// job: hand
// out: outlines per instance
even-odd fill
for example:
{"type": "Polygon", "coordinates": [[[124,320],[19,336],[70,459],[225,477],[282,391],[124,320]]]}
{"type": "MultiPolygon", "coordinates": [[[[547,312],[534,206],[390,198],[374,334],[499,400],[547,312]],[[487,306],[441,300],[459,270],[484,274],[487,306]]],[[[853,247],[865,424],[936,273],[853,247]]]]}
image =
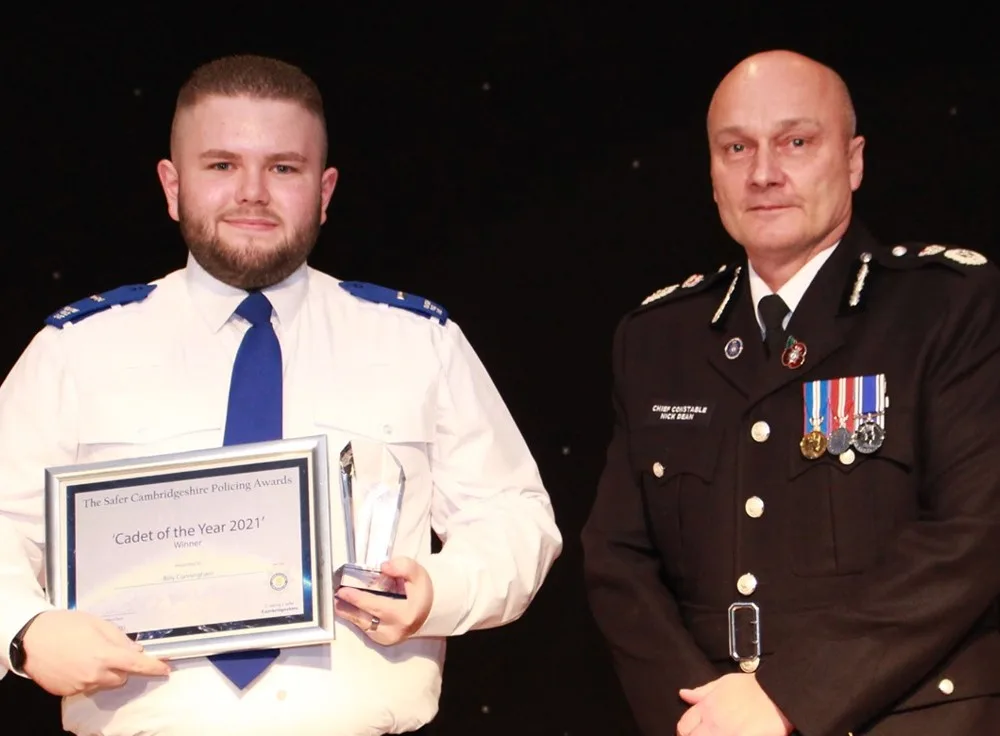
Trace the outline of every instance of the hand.
{"type": "Polygon", "coordinates": [[[60,697],[120,687],[125,684],[129,675],[166,676],[170,670],[166,663],[142,653],[142,645],[131,640],[116,626],[92,615],[76,611],[54,610],[39,615],[30,625],[24,635],[23,644],[26,657],[24,673],[49,693],[60,697]]]}
{"type": "Polygon", "coordinates": [[[752,674],[728,674],[694,689],[681,689],[679,693],[681,698],[693,707],[688,709],[678,722],[676,732],[678,736],[789,736],[795,728],[761,688],[752,674]]]}
{"type": "Polygon", "coordinates": [[[421,627],[429,614],[433,600],[433,587],[428,572],[418,563],[410,558],[400,557],[388,561],[381,566],[382,573],[403,581],[406,599],[395,599],[351,588],[341,588],[336,592],[335,609],[337,614],[359,628],[374,641],[383,645],[392,645],[405,640],[421,627]]]}

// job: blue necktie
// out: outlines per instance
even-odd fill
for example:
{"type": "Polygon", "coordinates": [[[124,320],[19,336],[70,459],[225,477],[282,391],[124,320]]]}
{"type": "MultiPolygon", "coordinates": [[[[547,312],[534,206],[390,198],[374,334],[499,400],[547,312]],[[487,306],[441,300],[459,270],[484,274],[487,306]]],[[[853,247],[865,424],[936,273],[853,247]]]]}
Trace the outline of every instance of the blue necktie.
{"type": "MultiPolygon", "coordinates": [[[[235,312],[251,324],[244,336],[235,359],[231,380],[224,440],[226,446],[245,443],[282,439],[282,360],[279,342],[271,324],[272,305],[263,293],[253,292],[246,297],[235,312]]],[[[279,649],[227,653],[209,657],[213,664],[241,690],[247,686],[269,666],[279,654],[279,649]]]]}

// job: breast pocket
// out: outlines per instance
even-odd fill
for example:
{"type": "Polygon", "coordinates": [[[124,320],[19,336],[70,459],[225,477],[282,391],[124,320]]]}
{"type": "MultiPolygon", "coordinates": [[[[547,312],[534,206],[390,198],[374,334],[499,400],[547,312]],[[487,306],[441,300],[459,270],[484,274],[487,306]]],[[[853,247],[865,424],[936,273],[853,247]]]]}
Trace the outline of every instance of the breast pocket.
{"type": "Polygon", "coordinates": [[[706,548],[712,544],[705,540],[713,535],[714,481],[718,462],[719,442],[705,433],[679,438],[660,432],[648,432],[634,446],[633,460],[640,477],[648,524],[654,543],[659,550],[668,576],[676,580],[693,579],[705,574],[706,548]]]}
{"type": "Polygon", "coordinates": [[[797,446],[791,454],[789,468],[791,513],[786,517],[790,526],[786,531],[792,569],[795,574],[808,577],[855,574],[865,571],[877,562],[885,545],[898,525],[916,517],[919,509],[914,470],[914,451],[913,413],[907,410],[894,408],[887,413],[884,441],[876,451],[866,454],[854,447],[840,456],[826,453],[816,460],[806,459],[797,446]]]}
{"type": "Polygon", "coordinates": [[[78,461],[88,462],[192,450],[220,445],[225,418],[225,395],[220,399],[184,381],[180,375],[164,368],[143,367],[107,377],[106,383],[81,388],[78,424],[78,461]]]}

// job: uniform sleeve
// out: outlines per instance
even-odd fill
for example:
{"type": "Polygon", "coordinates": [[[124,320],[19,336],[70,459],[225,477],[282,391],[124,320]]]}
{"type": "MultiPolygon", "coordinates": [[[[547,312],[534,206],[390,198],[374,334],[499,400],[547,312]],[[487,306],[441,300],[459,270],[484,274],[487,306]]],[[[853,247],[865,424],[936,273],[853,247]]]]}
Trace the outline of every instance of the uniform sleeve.
{"type": "Polygon", "coordinates": [[[70,463],[75,459],[75,431],[76,399],[72,384],[65,371],[56,330],[48,328],[38,334],[18,360],[0,387],[0,679],[10,670],[9,645],[14,636],[31,617],[50,608],[41,584],[44,579],[44,471],[46,467],[70,463]]]}
{"type": "Polygon", "coordinates": [[[923,679],[964,638],[1000,592],[1000,457],[994,444],[1000,410],[1000,279],[987,279],[967,296],[952,297],[951,314],[928,340],[931,358],[922,386],[924,412],[920,416],[920,450],[922,462],[921,519],[900,528],[876,566],[864,573],[856,596],[809,619],[792,646],[771,656],[757,674],[758,682],[804,736],[841,735],[882,714],[923,679]]]}
{"type": "Polygon", "coordinates": [[[439,346],[442,379],[439,385],[437,427],[431,458],[433,490],[431,522],[443,548],[424,563],[434,586],[432,610],[417,636],[449,636],[502,625],[519,618],[530,604],[562,549],[562,536],[556,525],[553,510],[535,462],[503,400],[471,346],[455,323],[447,324],[439,346]]]}
{"type": "Polygon", "coordinates": [[[582,534],[586,587],[594,618],[609,646],[616,670],[634,717],[644,734],[669,734],[687,707],[676,694],[680,688],[700,685],[720,676],[684,627],[674,598],[661,573],[661,560],[647,530],[640,489],[629,459],[627,414],[624,400],[625,324],[616,330],[614,350],[614,420],[613,433],[594,504],[582,534]]]}

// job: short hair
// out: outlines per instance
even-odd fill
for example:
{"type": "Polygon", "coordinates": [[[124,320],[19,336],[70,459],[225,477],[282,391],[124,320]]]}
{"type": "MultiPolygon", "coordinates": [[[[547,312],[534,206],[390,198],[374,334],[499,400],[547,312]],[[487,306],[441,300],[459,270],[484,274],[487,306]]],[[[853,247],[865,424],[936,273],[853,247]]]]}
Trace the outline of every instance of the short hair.
{"type": "Polygon", "coordinates": [[[208,96],[244,97],[295,102],[318,117],[326,133],[326,122],[323,99],[319,89],[313,79],[300,68],[287,62],[264,56],[248,54],[242,54],[223,57],[206,63],[196,68],[179,90],[174,113],[174,126],[180,112],[195,105],[208,96]]]}

